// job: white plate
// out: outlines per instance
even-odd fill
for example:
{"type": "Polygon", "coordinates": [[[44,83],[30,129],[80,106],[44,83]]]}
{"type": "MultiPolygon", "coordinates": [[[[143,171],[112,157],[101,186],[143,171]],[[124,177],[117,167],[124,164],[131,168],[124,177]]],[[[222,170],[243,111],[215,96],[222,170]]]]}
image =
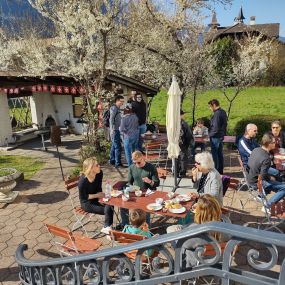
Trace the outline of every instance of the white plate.
{"type": "Polygon", "coordinates": [[[203,135],[201,134],[197,134],[193,136],[199,138],[203,137],[203,135]]]}
{"type": "Polygon", "coordinates": [[[185,207],[180,207],[182,208],[174,209],[168,209],[169,212],[177,214],[183,213],[187,210],[186,209],[185,207]]]}
{"type": "Polygon", "coordinates": [[[181,194],[176,197],[182,202],[186,202],[191,200],[191,196],[187,194],[181,194]]]}
{"type": "Polygon", "coordinates": [[[111,197],[119,197],[122,193],[122,191],[116,190],[117,191],[112,191],[111,193],[111,197]]]}
{"type": "Polygon", "coordinates": [[[162,209],[162,205],[154,203],[151,203],[146,206],[149,210],[156,211],[161,210],[162,209]]]}

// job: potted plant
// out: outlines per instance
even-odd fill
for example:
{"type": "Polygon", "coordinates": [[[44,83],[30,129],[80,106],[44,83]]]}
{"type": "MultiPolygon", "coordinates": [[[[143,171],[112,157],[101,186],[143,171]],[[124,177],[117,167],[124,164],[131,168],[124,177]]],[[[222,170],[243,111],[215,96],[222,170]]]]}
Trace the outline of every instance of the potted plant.
{"type": "Polygon", "coordinates": [[[20,191],[12,191],[15,187],[17,183],[15,180],[22,174],[13,168],[0,168],[0,203],[9,203],[13,202],[18,195],[20,191]]]}

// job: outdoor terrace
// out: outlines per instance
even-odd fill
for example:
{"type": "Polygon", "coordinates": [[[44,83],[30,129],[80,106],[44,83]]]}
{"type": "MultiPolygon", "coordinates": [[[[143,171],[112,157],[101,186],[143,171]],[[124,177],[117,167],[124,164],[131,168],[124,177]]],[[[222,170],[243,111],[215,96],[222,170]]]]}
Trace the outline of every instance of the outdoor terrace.
{"type": "MultiPolygon", "coordinates": [[[[28,248],[23,255],[30,260],[49,260],[60,256],[50,242],[50,237],[45,228],[43,222],[55,224],[61,227],[70,228],[75,221],[73,215],[69,199],[63,183],[59,167],[56,149],[47,143],[48,151],[36,150],[41,147],[41,142],[37,140],[26,144],[8,153],[9,155],[13,154],[38,157],[46,162],[45,167],[35,175],[32,179],[17,186],[20,194],[13,204],[0,204],[1,219],[0,224],[0,281],[3,285],[14,284],[19,284],[19,267],[15,260],[15,253],[19,244],[27,244],[28,248]]],[[[281,270],[280,266],[285,256],[285,245],[278,238],[280,234],[269,236],[267,232],[248,231],[242,232],[241,228],[228,228],[227,226],[220,229],[222,231],[232,231],[233,236],[238,237],[239,230],[243,238],[247,238],[252,241],[240,247],[234,256],[233,263],[241,268],[256,273],[258,270],[249,265],[247,255],[250,249],[257,249],[260,253],[260,258],[268,262],[273,260],[277,263],[264,272],[266,276],[275,277],[281,270]],[[279,253],[278,258],[259,241],[268,242],[269,238],[278,248],[279,253]]],[[[254,229],[265,216],[261,211],[261,206],[258,202],[251,200],[246,206],[245,210],[240,209],[239,199],[246,199],[247,192],[239,192],[231,208],[232,212],[230,217],[233,224],[242,225],[248,222],[254,229]]],[[[78,150],[80,146],[80,137],[66,136],[63,140],[63,145],[59,148],[61,155],[64,172],[66,175],[70,169],[75,166],[78,160],[78,150]]],[[[241,177],[237,160],[233,152],[227,150],[225,174],[236,177],[241,177]]],[[[117,170],[103,165],[104,177],[114,181],[126,179],[127,169],[117,170]]],[[[110,241],[102,235],[98,238],[103,244],[102,248],[110,248],[110,241]]],[[[164,240],[157,241],[165,246],[172,240],[180,237],[168,237],[160,237],[164,240]]],[[[88,230],[97,230],[98,225],[89,223],[88,230]]],[[[76,188],[71,194],[78,203],[76,188]]],[[[283,284],[281,278],[279,283],[249,283],[252,284],[283,284]]],[[[225,206],[230,202],[230,197],[225,199],[225,206]]],[[[211,229],[216,230],[219,226],[215,224],[211,229]]],[[[205,226],[197,231],[208,230],[205,226]]],[[[119,248],[115,253],[124,252],[119,248]]],[[[174,276],[171,282],[178,276],[174,276]]],[[[185,237],[182,233],[181,239],[185,237]]],[[[167,248],[171,251],[170,246],[167,248]]],[[[99,252],[94,255],[98,256],[99,252]]],[[[147,284],[155,284],[150,282],[147,284]]]]}

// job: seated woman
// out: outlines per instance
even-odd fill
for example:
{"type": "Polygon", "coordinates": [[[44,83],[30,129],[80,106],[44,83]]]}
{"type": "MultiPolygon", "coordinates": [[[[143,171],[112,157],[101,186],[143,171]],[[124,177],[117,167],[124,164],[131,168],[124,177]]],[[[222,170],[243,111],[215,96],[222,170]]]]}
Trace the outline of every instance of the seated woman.
{"type": "Polygon", "coordinates": [[[215,168],[212,156],[209,152],[203,152],[195,155],[195,166],[192,170],[192,176],[193,174],[192,180],[194,184],[194,188],[196,188],[199,195],[200,196],[204,194],[209,194],[215,197],[221,206],[223,205],[223,188],[221,175],[219,173],[215,168]]]}
{"type": "Polygon", "coordinates": [[[80,178],[78,183],[79,193],[79,197],[81,208],[85,211],[89,213],[95,213],[101,215],[105,215],[105,224],[101,231],[102,233],[109,234],[109,232],[113,223],[113,207],[108,205],[103,205],[99,203],[98,199],[104,197],[104,193],[102,191],[102,185],[103,173],[95,157],[91,157],[86,159],[83,163],[83,169],[81,173],[82,174],[80,178]]]}
{"type": "MultiPolygon", "coordinates": [[[[222,217],[221,207],[216,199],[212,196],[208,194],[205,194],[198,199],[195,210],[194,223],[188,226],[174,225],[167,228],[167,233],[169,233],[181,230],[184,228],[190,228],[198,224],[204,224],[209,222],[218,221],[231,222],[227,217],[222,217]]],[[[197,265],[198,261],[194,253],[196,248],[200,246],[208,244],[212,241],[207,234],[203,234],[199,237],[191,238],[184,243],[182,247],[182,254],[183,258],[186,262],[186,267],[192,267],[197,265]]],[[[209,235],[219,242],[227,241],[230,237],[230,236],[214,232],[209,235]]]]}

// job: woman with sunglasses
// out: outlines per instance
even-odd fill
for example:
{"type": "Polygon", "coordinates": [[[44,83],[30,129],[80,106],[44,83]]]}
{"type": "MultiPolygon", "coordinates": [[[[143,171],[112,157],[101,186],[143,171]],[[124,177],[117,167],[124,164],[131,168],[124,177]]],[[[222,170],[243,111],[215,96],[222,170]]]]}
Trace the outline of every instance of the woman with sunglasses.
{"type": "Polygon", "coordinates": [[[215,197],[221,206],[223,205],[223,192],[222,179],[220,173],[215,169],[214,162],[212,156],[209,152],[203,152],[195,155],[195,166],[192,170],[192,176],[193,174],[192,180],[199,196],[205,194],[209,194],[215,197]]]}
{"type": "Polygon", "coordinates": [[[78,184],[79,192],[79,197],[81,208],[85,211],[89,213],[93,213],[101,215],[105,215],[105,222],[104,226],[101,231],[102,233],[109,234],[109,232],[113,223],[113,210],[112,206],[107,205],[103,205],[99,203],[98,199],[104,197],[104,193],[102,191],[102,185],[103,173],[95,157],[91,157],[84,160],[83,164],[83,168],[81,174],[78,184]]]}

